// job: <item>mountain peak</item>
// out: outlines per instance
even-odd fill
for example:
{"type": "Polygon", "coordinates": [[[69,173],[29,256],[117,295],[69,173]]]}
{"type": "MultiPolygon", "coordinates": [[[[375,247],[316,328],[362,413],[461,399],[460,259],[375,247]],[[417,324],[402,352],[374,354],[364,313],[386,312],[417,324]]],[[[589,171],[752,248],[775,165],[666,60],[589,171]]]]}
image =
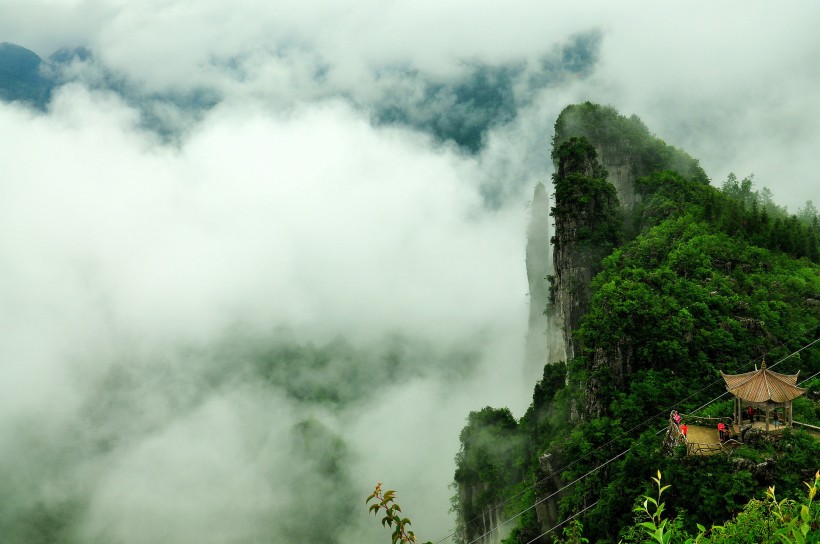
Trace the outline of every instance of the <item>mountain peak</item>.
{"type": "Polygon", "coordinates": [[[9,73],[14,74],[36,74],[43,60],[34,52],[18,45],[6,42],[0,42],[0,74],[5,75],[9,73]]]}
{"type": "Polygon", "coordinates": [[[53,82],[43,76],[39,70],[44,61],[34,52],[18,45],[2,41],[0,45],[0,100],[7,101],[18,101],[30,103],[39,108],[44,109],[49,99],[53,86],[53,82]]]}

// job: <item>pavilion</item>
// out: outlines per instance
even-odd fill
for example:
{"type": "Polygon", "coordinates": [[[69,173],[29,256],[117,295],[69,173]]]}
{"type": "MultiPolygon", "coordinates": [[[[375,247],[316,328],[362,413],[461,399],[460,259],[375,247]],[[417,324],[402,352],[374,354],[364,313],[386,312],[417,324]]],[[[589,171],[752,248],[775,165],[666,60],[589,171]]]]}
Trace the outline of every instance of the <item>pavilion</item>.
{"type": "Polygon", "coordinates": [[[734,418],[739,429],[743,421],[744,411],[748,406],[752,406],[756,412],[762,410],[765,415],[765,430],[769,432],[769,424],[772,419],[773,410],[783,407],[783,417],[779,419],[783,425],[791,426],[793,421],[792,410],[792,401],[806,392],[807,390],[796,385],[798,374],[791,375],[781,374],[767,369],[765,359],[760,368],[754,371],[735,375],[721,373],[726,385],[727,390],[735,396],[734,409],[734,418]]]}

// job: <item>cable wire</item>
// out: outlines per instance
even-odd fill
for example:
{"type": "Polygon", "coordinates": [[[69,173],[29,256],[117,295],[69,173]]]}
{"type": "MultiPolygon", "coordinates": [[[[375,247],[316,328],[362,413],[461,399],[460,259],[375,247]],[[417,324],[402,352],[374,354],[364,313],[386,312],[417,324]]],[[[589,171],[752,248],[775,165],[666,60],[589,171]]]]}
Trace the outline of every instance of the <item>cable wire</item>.
{"type": "MultiPolygon", "coordinates": [[[[686,397],[663,409],[654,415],[620,434],[602,445],[558,469],[508,498],[471,519],[468,524],[483,516],[488,511],[492,511],[505,505],[510,501],[576,464],[635,430],[646,425],[680,404],[721,382],[719,378],[686,397]]],[[[627,450],[608,460],[547,497],[538,501],[533,505],[519,512],[496,527],[500,527],[517,518],[538,505],[618,458],[631,451],[631,446],[627,450]]],[[[770,349],[764,354],[735,368],[735,372],[741,368],[762,359],[771,352],[789,343],[808,331],[804,331],[788,340],[780,343],[770,349]]],[[[817,338],[768,367],[772,368],[818,342],[820,338],[817,338]]],[[[693,415],[726,395],[729,391],[726,391],[691,412],[693,415]]],[[[455,531],[434,542],[439,544],[455,535],[455,531]]],[[[494,531],[494,529],[467,543],[472,544],[494,531]]],[[[666,431],[666,426],[655,433],[656,435],[666,431]]],[[[812,330],[818,329],[819,325],[812,330]]]]}
{"type": "Polygon", "coordinates": [[[620,454],[608,460],[604,463],[600,465],[554,492],[547,496],[537,501],[531,506],[519,512],[506,520],[494,528],[469,542],[468,544],[473,544],[494,531],[498,528],[517,518],[558,494],[597,471],[616,459],[617,459],[629,452],[631,448],[624,451],[620,454]]]}
{"type": "Polygon", "coordinates": [[[599,501],[595,501],[595,502],[586,507],[582,510],[574,514],[570,517],[564,520],[528,542],[525,544],[531,544],[558,528],[592,508],[597,505],[599,501]]]}
{"type": "MultiPolygon", "coordinates": [[[[818,338],[813,341],[788,355],[782,359],[771,365],[767,368],[773,368],[784,361],[788,359],[807,348],[820,341],[820,338],[818,338]]],[[[727,391],[716,397],[705,404],[697,408],[691,412],[693,414],[715,402],[719,399],[727,395],[730,391],[727,391]]]]}

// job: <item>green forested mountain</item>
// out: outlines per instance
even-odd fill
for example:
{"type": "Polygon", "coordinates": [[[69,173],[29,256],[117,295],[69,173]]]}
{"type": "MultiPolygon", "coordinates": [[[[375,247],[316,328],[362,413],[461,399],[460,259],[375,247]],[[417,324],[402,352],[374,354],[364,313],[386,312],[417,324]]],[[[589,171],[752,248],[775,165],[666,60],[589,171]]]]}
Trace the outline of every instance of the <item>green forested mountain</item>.
{"type": "Polygon", "coordinates": [[[140,126],[153,131],[166,141],[172,141],[179,137],[180,119],[197,119],[218,103],[220,98],[214,89],[196,88],[189,92],[146,92],[136,83],[124,75],[110,68],[95,58],[91,50],[84,47],[62,48],[45,58],[19,45],[4,42],[0,44],[0,102],[12,102],[25,105],[41,111],[46,111],[54,95],[67,83],[79,82],[91,89],[114,93],[140,113],[140,126]],[[169,111],[175,112],[178,116],[168,115],[169,111]]]}
{"type": "Polygon", "coordinates": [[[556,314],[563,325],[569,360],[545,366],[543,379],[536,385],[530,409],[517,421],[507,409],[487,408],[470,414],[462,436],[455,477],[461,540],[470,542],[491,531],[509,543],[528,543],[561,520],[586,508],[585,536],[594,542],[629,541],[635,498],[648,492],[649,477],[659,469],[674,483],[665,500],[670,516],[678,515],[683,527],[722,522],[740,511],[747,501],[774,484],[783,496],[796,496],[820,467],[820,442],[801,430],[787,431],[782,441],[744,445],[731,456],[685,457],[678,451],[663,451],[661,434],[670,411],[732,416],[729,396],[702,408],[725,391],[719,372],[746,372],[764,359],[782,373],[799,373],[810,393],[795,402],[795,420],[820,424],[820,377],[820,350],[814,342],[820,333],[820,268],[817,215],[810,202],[798,216],[790,216],[771,202],[770,193],[753,191],[752,182],[731,177],[720,189],[713,187],[695,159],[654,137],[637,117],[624,118],[613,109],[587,103],[566,108],[557,121],[553,152],[555,164],[553,262],[555,268],[548,311],[556,314]]]}
{"type": "Polygon", "coordinates": [[[40,71],[43,62],[37,54],[20,46],[3,42],[0,46],[0,101],[22,101],[43,109],[50,97],[54,82],[40,71]]]}

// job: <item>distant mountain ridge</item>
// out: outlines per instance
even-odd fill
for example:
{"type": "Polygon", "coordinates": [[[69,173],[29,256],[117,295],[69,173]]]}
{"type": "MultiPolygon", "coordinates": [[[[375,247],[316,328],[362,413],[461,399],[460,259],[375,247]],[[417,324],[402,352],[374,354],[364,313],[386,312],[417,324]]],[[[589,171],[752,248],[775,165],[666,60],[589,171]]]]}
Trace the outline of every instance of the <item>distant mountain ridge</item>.
{"type": "Polygon", "coordinates": [[[28,103],[40,109],[44,109],[50,98],[55,85],[53,78],[45,76],[42,69],[45,62],[36,53],[18,45],[2,41],[0,45],[0,100],[7,101],[19,101],[28,103]]]}

